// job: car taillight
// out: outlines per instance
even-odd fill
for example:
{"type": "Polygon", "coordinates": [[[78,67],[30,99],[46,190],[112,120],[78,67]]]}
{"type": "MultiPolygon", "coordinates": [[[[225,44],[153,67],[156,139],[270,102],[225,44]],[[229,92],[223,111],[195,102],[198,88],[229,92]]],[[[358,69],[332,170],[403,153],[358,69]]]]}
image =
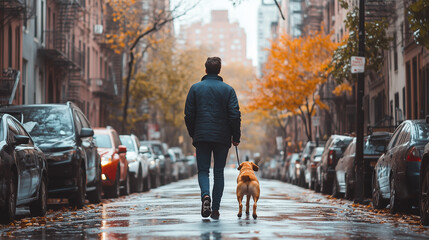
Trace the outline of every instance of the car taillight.
{"type": "Polygon", "coordinates": [[[335,154],[334,150],[330,150],[328,154],[328,161],[329,165],[333,165],[334,158],[334,154],[335,154]]]}
{"type": "Polygon", "coordinates": [[[417,148],[415,147],[413,147],[409,149],[407,153],[407,158],[405,159],[409,162],[421,162],[421,160],[419,152],[417,148]]]}

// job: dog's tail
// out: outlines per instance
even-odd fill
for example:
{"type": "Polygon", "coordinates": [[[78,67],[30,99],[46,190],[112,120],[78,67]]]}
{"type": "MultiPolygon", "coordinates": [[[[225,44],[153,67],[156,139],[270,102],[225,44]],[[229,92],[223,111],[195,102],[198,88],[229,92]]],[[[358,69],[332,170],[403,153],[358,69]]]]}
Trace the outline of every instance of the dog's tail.
{"type": "Polygon", "coordinates": [[[251,180],[249,176],[245,175],[243,175],[242,177],[241,175],[241,180],[244,182],[250,182],[251,180]]]}

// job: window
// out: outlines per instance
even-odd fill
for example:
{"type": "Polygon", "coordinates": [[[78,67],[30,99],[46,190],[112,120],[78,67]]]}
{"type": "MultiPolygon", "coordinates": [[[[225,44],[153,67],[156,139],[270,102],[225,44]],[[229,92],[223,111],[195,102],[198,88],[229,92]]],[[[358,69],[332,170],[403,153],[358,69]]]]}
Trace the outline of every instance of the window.
{"type": "Polygon", "coordinates": [[[9,25],[8,32],[8,67],[12,67],[12,59],[13,55],[12,50],[13,52],[12,43],[13,45],[12,40],[12,29],[11,25],[9,25]]]}
{"type": "Polygon", "coordinates": [[[418,79],[417,70],[417,59],[415,56],[412,61],[412,72],[413,86],[412,84],[413,92],[413,100],[414,106],[413,117],[414,119],[418,118],[418,100],[417,83],[418,79]]]}
{"type": "Polygon", "coordinates": [[[34,37],[37,38],[38,34],[38,13],[37,15],[38,11],[37,9],[38,1],[39,0],[34,0],[33,3],[33,4],[36,14],[34,14],[34,37]]]}
{"type": "Polygon", "coordinates": [[[41,18],[41,41],[43,44],[44,40],[44,16],[45,18],[44,11],[44,3],[42,0],[41,5],[41,16],[40,14],[41,18]]]}
{"type": "Polygon", "coordinates": [[[108,134],[97,134],[93,136],[96,142],[97,147],[102,148],[112,148],[112,145],[110,137],[108,134]]]}
{"type": "Polygon", "coordinates": [[[394,59],[393,58],[394,64],[394,70],[397,71],[398,69],[398,61],[397,44],[397,35],[395,31],[393,38],[393,51],[394,51],[393,55],[394,59]]]}
{"type": "Polygon", "coordinates": [[[406,64],[406,86],[407,90],[406,95],[407,103],[406,114],[408,119],[412,118],[411,117],[411,81],[411,68],[409,60],[406,64]]]}
{"type": "Polygon", "coordinates": [[[17,26],[15,32],[15,48],[16,48],[15,52],[16,56],[15,55],[16,63],[16,69],[20,69],[21,51],[21,30],[19,26],[17,26]]]}
{"type": "Polygon", "coordinates": [[[404,126],[404,124],[401,125],[397,128],[393,134],[393,135],[387,147],[387,151],[388,150],[394,147],[395,144],[398,139],[399,134],[400,136],[401,131],[404,126]]]}

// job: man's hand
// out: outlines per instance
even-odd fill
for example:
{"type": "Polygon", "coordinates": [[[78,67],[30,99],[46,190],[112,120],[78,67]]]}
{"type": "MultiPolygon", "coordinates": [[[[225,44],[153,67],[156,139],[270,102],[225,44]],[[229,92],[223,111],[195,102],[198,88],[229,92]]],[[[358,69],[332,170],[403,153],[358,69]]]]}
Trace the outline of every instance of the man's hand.
{"type": "Polygon", "coordinates": [[[238,146],[239,144],[239,142],[236,142],[232,141],[232,143],[234,146],[238,146]]]}

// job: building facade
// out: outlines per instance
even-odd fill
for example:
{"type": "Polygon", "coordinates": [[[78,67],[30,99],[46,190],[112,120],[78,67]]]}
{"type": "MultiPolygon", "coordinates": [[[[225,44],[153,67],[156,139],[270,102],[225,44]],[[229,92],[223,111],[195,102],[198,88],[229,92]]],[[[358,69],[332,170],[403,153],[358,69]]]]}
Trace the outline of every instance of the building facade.
{"type": "Polygon", "coordinates": [[[271,46],[271,41],[275,39],[278,34],[278,30],[279,14],[277,6],[271,1],[262,0],[258,10],[257,38],[258,76],[261,76],[264,65],[267,60],[268,54],[268,50],[271,46]]]}
{"type": "Polygon", "coordinates": [[[205,46],[212,55],[219,56],[222,60],[222,64],[228,65],[226,64],[233,62],[239,62],[246,66],[252,66],[251,60],[247,58],[246,51],[246,44],[247,40],[245,30],[236,22],[230,22],[229,19],[227,10],[213,10],[211,13],[211,18],[210,22],[206,23],[199,22],[193,23],[188,26],[182,26],[181,30],[181,34],[187,45],[198,47],[205,46]]]}

